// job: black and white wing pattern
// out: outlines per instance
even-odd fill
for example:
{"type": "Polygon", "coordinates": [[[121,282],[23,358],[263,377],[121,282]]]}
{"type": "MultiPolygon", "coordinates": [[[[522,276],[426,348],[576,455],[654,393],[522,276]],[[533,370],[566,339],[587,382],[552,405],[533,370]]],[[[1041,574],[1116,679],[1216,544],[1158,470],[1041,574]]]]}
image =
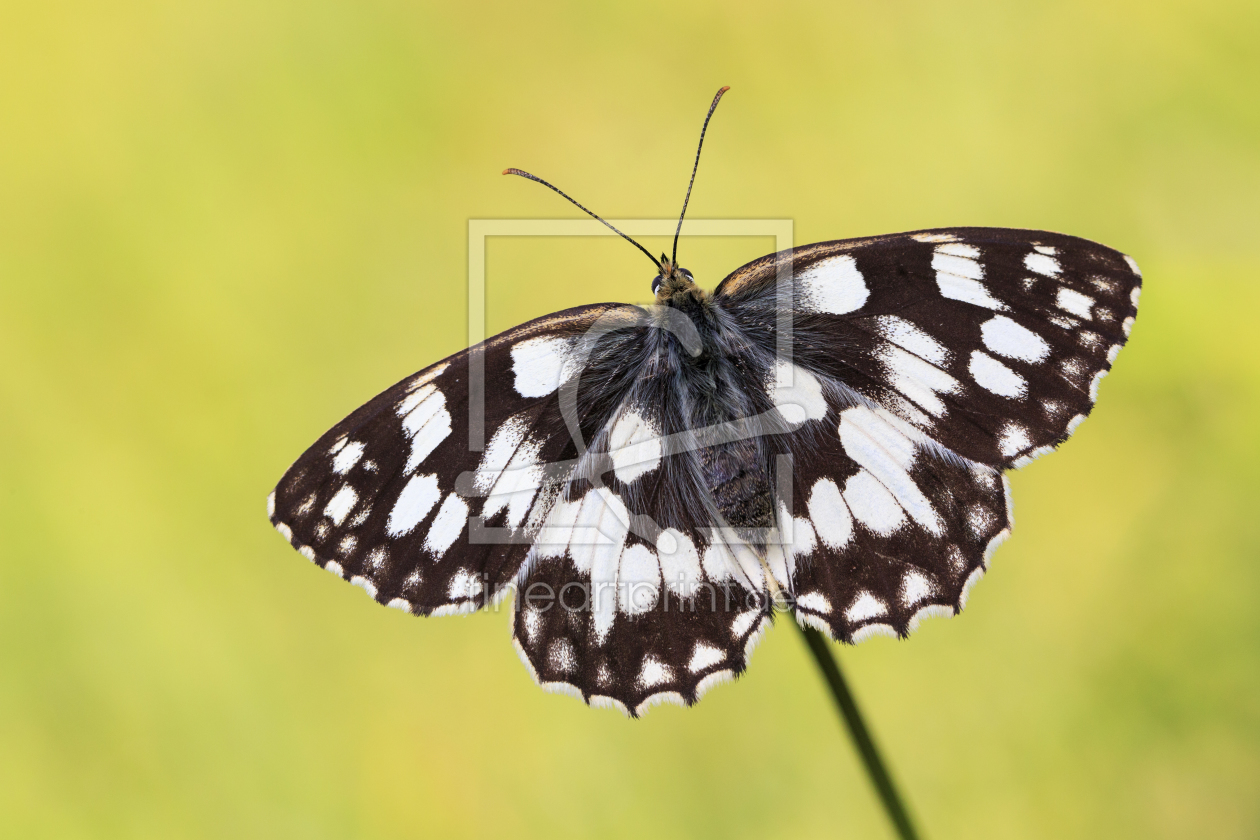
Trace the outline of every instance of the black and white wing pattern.
{"type": "Polygon", "coordinates": [[[378,602],[419,615],[472,612],[516,591],[512,617],[515,643],[530,673],[544,687],[634,715],[656,702],[692,703],[708,688],[741,673],[771,614],[759,559],[734,536],[729,545],[714,531],[705,472],[686,443],[668,438],[692,436],[661,343],[676,341],[654,326],[646,309],[612,304],[567,310],[493,337],[480,350],[485,376],[485,451],[469,451],[470,350],[451,357],[389,388],[330,430],[291,467],[267,502],[272,523],[306,558],[367,591],[378,602]]]}
{"type": "Polygon", "coordinates": [[[1001,471],[1020,467],[1066,440],[1091,411],[1104,378],[1132,329],[1142,282],[1136,264],[1124,254],[1079,238],[1038,231],[956,228],[814,244],[753,262],[730,275],[715,291],[715,302],[764,349],[777,347],[776,314],[784,305],[792,311],[791,357],[776,380],[787,410],[811,418],[786,440],[795,459],[791,513],[781,512],[791,594],[798,618],[841,640],[857,641],[874,633],[907,634],[924,615],[956,613],[1012,523],[1009,489],[1001,471]],[[790,293],[778,290],[778,266],[791,259],[790,293]]]}
{"type": "MultiPolygon", "coordinates": [[[[308,559],[359,586],[383,604],[421,615],[469,612],[492,602],[510,590],[528,545],[521,543],[537,504],[554,500],[565,477],[543,467],[572,461],[576,454],[557,407],[557,392],[572,352],[590,326],[604,319],[633,326],[639,314],[634,307],[604,304],[568,310],[530,322],[431,366],[389,388],[332,428],[292,465],[267,501],[269,515],[276,528],[308,559]],[[484,420],[480,425],[481,451],[470,448],[470,382],[478,364],[484,371],[484,420]],[[469,517],[478,516],[502,538],[473,542],[469,517]]],[[[611,346],[626,337],[614,331],[605,336],[611,346]]]]}
{"type": "Polygon", "coordinates": [[[605,304],[570,310],[528,323],[401,381],[335,426],[291,467],[268,502],[272,523],[302,554],[389,605],[423,616],[476,610],[514,591],[513,640],[533,678],[545,688],[637,715],[656,702],[694,703],[709,687],[740,674],[779,604],[838,639],[856,641],[878,631],[905,635],[924,614],[956,612],[1012,521],[1004,470],[1020,466],[1064,441],[1088,413],[1135,317],[1141,278],[1129,257],[1084,240],[1044,232],[959,228],[812,245],[751,263],[727,277],[711,297],[677,274],[652,308],[605,304]],[[470,430],[484,401],[483,436],[470,430]]]}

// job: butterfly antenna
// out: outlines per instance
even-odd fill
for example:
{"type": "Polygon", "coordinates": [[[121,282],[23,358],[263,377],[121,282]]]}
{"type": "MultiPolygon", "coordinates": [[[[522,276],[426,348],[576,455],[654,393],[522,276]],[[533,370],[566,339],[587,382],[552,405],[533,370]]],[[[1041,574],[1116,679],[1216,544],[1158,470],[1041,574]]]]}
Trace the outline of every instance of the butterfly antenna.
{"type": "Polygon", "coordinates": [[[517,175],[539,183],[556,192],[589,215],[605,225],[616,233],[624,238],[648,256],[657,267],[659,272],[663,268],[661,262],[651,255],[649,251],[630,237],[602,218],[585,207],[558,188],[546,181],[528,172],[514,168],[509,168],[502,171],[504,175],[517,175]]]}
{"type": "Polygon", "coordinates": [[[724,86],[716,94],[708,111],[703,125],[697,152],[682,211],[680,215],[673,246],[673,255],[671,259],[672,264],[677,264],[677,248],[678,240],[688,204],[699,161],[705,133],[710,120],[723,94],[728,90],[730,86],[724,86]]]}

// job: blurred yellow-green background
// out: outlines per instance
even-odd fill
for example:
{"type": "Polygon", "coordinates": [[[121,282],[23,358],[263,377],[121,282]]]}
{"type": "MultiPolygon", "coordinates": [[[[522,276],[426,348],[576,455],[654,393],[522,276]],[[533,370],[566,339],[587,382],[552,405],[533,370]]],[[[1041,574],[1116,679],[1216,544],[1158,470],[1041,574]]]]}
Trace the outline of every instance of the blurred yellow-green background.
{"type": "MultiPolygon", "coordinates": [[[[388,384],[465,345],[468,219],[577,216],[554,195],[499,171],[527,167],[610,217],[670,217],[678,211],[703,112],[718,85],[732,86],[713,122],[690,211],[697,218],[793,218],[797,243],[952,224],[1049,228],[1098,240],[1136,256],[1147,277],[1140,318],[1091,419],[1064,449],[1013,477],[1019,526],[960,618],[929,621],[907,642],[879,639],[838,651],[928,838],[1260,838],[1260,336],[1260,7],[1247,0],[1138,2],[457,4],[370,0],[122,0],[108,4],[52,0],[0,8],[0,836],[11,837],[886,837],[889,830],[796,633],[781,623],[756,652],[749,675],[690,709],[663,707],[638,722],[537,690],[512,651],[505,614],[419,620],[381,607],[298,556],[267,525],[263,499],[288,464],[327,427],[388,384]]],[[[503,239],[488,245],[488,323],[492,332],[569,305],[648,298],[652,267],[618,239],[503,239]]],[[[770,239],[704,239],[685,242],[682,261],[707,285],[771,247],[770,239]]]]}

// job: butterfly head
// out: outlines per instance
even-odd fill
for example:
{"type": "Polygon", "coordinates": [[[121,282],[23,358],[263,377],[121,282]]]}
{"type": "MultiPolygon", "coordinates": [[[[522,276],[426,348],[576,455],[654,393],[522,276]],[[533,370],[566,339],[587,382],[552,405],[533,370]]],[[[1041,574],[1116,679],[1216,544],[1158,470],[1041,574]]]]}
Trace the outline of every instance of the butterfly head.
{"type": "Polygon", "coordinates": [[[665,305],[681,295],[690,297],[699,292],[698,288],[690,271],[676,264],[666,255],[662,254],[660,271],[652,282],[652,291],[656,298],[656,304],[665,305]]]}

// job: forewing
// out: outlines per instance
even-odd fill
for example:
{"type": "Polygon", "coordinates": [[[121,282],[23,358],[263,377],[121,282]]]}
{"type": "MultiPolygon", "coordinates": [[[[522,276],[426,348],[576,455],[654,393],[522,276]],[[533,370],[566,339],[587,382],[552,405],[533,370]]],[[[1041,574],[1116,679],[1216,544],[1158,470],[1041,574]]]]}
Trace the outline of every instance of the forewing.
{"type": "Polygon", "coordinates": [[[558,408],[558,387],[572,372],[575,352],[596,322],[624,326],[603,332],[597,351],[611,352],[634,331],[642,312],[634,307],[604,304],[568,310],[533,321],[438,363],[392,386],[332,428],[292,465],[268,499],[269,515],[276,528],[308,559],[358,585],[382,603],[419,614],[475,610],[500,595],[515,581],[536,529],[558,496],[578,453],[558,408]],[[484,372],[484,449],[470,452],[470,371],[480,365],[484,372]],[[487,531],[474,535],[469,520],[479,520],[487,531]]]}

